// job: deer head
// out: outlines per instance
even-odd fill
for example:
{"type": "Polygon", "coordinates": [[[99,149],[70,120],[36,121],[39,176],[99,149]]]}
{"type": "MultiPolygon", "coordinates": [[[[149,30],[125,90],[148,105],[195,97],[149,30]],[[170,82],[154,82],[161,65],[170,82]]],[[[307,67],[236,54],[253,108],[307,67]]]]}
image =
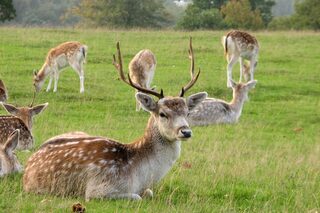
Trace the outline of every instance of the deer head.
{"type": "MultiPolygon", "coordinates": [[[[118,71],[121,79],[123,82],[140,91],[136,95],[136,99],[140,102],[142,106],[146,111],[150,112],[155,124],[159,130],[161,136],[168,141],[186,140],[192,136],[192,132],[186,119],[189,110],[193,108],[207,97],[207,93],[203,92],[192,95],[187,98],[183,98],[184,94],[195,84],[200,74],[200,69],[197,75],[193,75],[190,82],[185,86],[182,89],[178,97],[165,96],[162,89],[158,92],[154,90],[142,87],[132,82],[130,77],[128,74],[128,81],[126,78],[123,70],[122,59],[119,42],[117,43],[118,63],[114,54],[113,59],[113,63],[115,67],[118,71]],[[150,95],[156,96],[159,100],[155,101],[150,95]]],[[[190,37],[190,45],[189,56],[191,60],[191,65],[190,72],[194,73],[194,60],[192,46],[190,37]]]]}
{"type": "Polygon", "coordinates": [[[26,107],[16,107],[10,104],[2,103],[3,108],[9,113],[21,119],[25,124],[28,128],[30,130],[32,129],[33,119],[34,116],[42,112],[48,105],[48,103],[42,104],[36,106],[26,107]]]}

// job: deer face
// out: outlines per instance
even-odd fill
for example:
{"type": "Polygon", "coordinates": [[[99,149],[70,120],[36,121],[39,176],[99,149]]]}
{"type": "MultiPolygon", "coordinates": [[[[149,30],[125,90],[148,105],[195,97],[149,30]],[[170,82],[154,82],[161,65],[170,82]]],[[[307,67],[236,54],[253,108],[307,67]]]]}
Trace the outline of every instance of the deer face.
{"type": "Polygon", "coordinates": [[[1,147],[0,148],[0,176],[2,176],[2,175],[14,172],[18,172],[22,170],[22,167],[17,158],[14,152],[14,149],[17,147],[19,139],[19,135],[20,131],[19,130],[15,130],[8,138],[5,144],[1,147]]]}
{"type": "Polygon", "coordinates": [[[248,96],[248,92],[256,85],[257,81],[255,80],[250,81],[244,84],[242,83],[237,84],[232,80],[230,80],[232,86],[233,92],[233,97],[239,97],[241,100],[245,101],[249,100],[248,96]]]}
{"type": "Polygon", "coordinates": [[[25,124],[28,128],[30,131],[32,128],[32,118],[36,115],[42,112],[48,105],[48,103],[43,104],[32,107],[16,107],[10,104],[6,104],[4,102],[2,105],[8,113],[9,113],[21,119],[25,124]]]}
{"type": "Polygon", "coordinates": [[[44,80],[41,80],[39,76],[38,77],[37,72],[34,72],[33,80],[33,84],[35,88],[36,92],[39,92],[41,89],[44,83],[44,80]]]}
{"type": "Polygon", "coordinates": [[[139,92],[136,95],[137,100],[140,102],[143,108],[151,113],[159,130],[162,137],[171,142],[179,140],[187,140],[192,136],[192,132],[190,128],[186,118],[189,110],[190,110],[202,101],[207,97],[207,93],[198,93],[187,98],[187,99],[180,97],[165,97],[156,102],[148,95],[139,92]]]}

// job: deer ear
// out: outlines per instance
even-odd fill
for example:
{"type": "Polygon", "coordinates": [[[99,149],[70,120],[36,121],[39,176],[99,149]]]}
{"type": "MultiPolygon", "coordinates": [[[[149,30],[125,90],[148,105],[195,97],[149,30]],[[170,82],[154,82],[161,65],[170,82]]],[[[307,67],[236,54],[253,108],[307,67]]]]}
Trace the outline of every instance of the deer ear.
{"type": "Polygon", "coordinates": [[[143,93],[139,92],[137,93],[136,94],[136,98],[141,104],[143,108],[147,111],[152,112],[156,110],[157,106],[156,102],[153,99],[153,98],[148,95],[147,95],[143,93]]]}
{"type": "Polygon", "coordinates": [[[207,98],[208,94],[205,92],[199,92],[201,93],[197,93],[192,95],[187,98],[187,103],[189,110],[192,110],[194,108],[200,103],[207,98]]]}
{"type": "Polygon", "coordinates": [[[246,85],[248,89],[250,89],[254,88],[257,82],[257,80],[252,80],[248,82],[247,81],[246,85]]]}
{"type": "Polygon", "coordinates": [[[18,108],[17,108],[14,106],[10,104],[2,103],[3,108],[9,113],[13,115],[16,115],[18,112],[19,111],[18,108]]]}
{"type": "Polygon", "coordinates": [[[5,152],[9,154],[12,153],[13,150],[17,147],[19,140],[20,131],[21,130],[17,129],[11,133],[6,142],[4,146],[4,148],[5,152]]]}
{"type": "Polygon", "coordinates": [[[48,105],[48,103],[44,103],[46,104],[43,104],[32,107],[32,116],[36,115],[40,113],[45,109],[46,109],[46,108],[48,105]]]}

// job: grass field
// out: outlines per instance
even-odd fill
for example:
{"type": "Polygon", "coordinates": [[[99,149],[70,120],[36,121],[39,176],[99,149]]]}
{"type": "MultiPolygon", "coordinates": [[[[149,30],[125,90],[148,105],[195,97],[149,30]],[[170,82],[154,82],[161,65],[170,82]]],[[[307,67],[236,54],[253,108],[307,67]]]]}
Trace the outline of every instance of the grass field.
{"type": "MultiPolygon", "coordinates": [[[[136,202],[121,200],[93,200],[86,203],[83,198],[70,198],[64,199],[47,195],[36,195],[23,192],[22,181],[22,174],[14,174],[0,180],[0,212],[69,212],[73,203],[79,201],[86,206],[89,212],[320,212],[320,63],[320,34],[309,32],[255,32],[261,47],[258,66],[255,77],[258,81],[256,88],[249,93],[250,101],[246,103],[239,123],[235,125],[224,125],[193,128],[194,136],[190,141],[183,143],[181,156],[173,168],[154,189],[155,195],[153,199],[136,202]]],[[[180,89],[189,79],[189,61],[187,55],[189,35],[193,37],[196,67],[201,67],[202,72],[197,83],[188,94],[206,90],[210,96],[231,101],[232,92],[226,86],[226,65],[220,40],[224,32],[124,31],[58,29],[37,29],[7,28],[1,27],[0,32],[0,78],[4,80],[9,91],[9,102],[18,105],[26,105],[31,102],[33,89],[32,82],[33,69],[40,68],[49,49],[64,41],[77,40],[89,46],[88,59],[85,69],[85,94],[79,94],[79,77],[69,68],[60,75],[57,94],[42,92],[37,95],[36,104],[49,102],[48,109],[34,119],[33,131],[36,141],[36,148],[30,152],[18,152],[19,159],[25,164],[27,159],[44,141],[53,136],[70,131],[79,130],[94,135],[101,135],[127,142],[131,141],[142,135],[149,115],[145,112],[135,112],[134,90],[117,80],[117,74],[111,62],[116,42],[120,40],[125,66],[140,49],[149,48],[155,53],[158,63],[153,83],[158,89],[163,88],[166,95],[177,95],[180,89]]],[[[236,66],[233,73],[234,79],[238,80],[239,72],[236,66]]]]}

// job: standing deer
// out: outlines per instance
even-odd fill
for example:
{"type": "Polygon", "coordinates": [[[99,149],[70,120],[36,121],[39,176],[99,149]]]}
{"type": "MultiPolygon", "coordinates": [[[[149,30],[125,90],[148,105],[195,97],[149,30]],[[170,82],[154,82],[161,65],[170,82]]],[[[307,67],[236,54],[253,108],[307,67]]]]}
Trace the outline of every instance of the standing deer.
{"type": "Polygon", "coordinates": [[[259,46],[257,39],[253,36],[243,31],[234,30],[227,33],[227,35],[222,37],[222,44],[224,47],[226,58],[228,63],[227,68],[227,87],[231,87],[232,71],[234,65],[239,59],[240,67],[240,82],[242,82],[242,75],[244,74],[247,81],[247,74],[250,73],[250,81],[254,80],[254,71],[257,65],[258,60],[259,46]],[[248,66],[244,64],[244,59],[249,60],[248,66]]]}
{"type": "Polygon", "coordinates": [[[49,82],[46,91],[48,92],[51,88],[52,81],[54,77],[54,87],[53,92],[57,92],[57,86],[59,78],[59,74],[65,67],[71,66],[74,70],[79,75],[80,81],[80,93],[84,93],[84,64],[86,59],[88,46],[75,41],[71,42],[67,42],[63,43],[52,49],[48,52],[45,62],[42,67],[39,71],[34,73],[34,80],[33,78],[35,88],[38,93],[44,84],[45,80],[48,75],[50,76],[49,82]]]}
{"type": "Polygon", "coordinates": [[[19,132],[21,131],[17,129],[11,133],[6,141],[3,145],[0,145],[0,177],[11,173],[18,172],[22,171],[22,167],[17,158],[14,152],[13,152],[17,146],[19,139],[19,132]]]}
{"type": "Polygon", "coordinates": [[[7,90],[2,80],[0,78],[0,102],[6,102],[8,98],[8,95],[7,90]]]}
{"type": "MultiPolygon", "coordinates": [[[[140,51],[139,51],[131,61],[129,64],[129,74],[131,79],[133,83],[137,84],[142,87],[149,89],[151,89],[151,83],[153,79],[155,70],[156,68],[156,59],[154,55],[150,50],[145,49],[140,51]]],[[[140,111],[141,106],[137,99],[136,102],[136,111],[140,111]]]]}
{"type": "Polygon", "coordinates": [[[16,129],[20,130],[19,142],[17,148],[18,149],[30,149],[33,147],[34,139],[33,141],[32,131],[33,117],[41,112],[47,107],[48,103],[43,104],[32,107],[16,107],[10,104],[2,103],[2,107],[11,115],[0,116],[0,144],[5,143],[6,139],[9,137],[10,133],[16,129]]]}
{"type": "Polygon", "coordinates": [[[186,120],[188,111],[205,99],[207,94],[203,92],[192,95],[186,99],[181,96],[195,84],[200,73],[189,82],[182,90],[179,97],[164,96],[163,91],[159,92],[142,87],[132,82],[130,75],[127,80],[123,71],[122,60],[119,43],[117,43],[118,63],[114,57],[113,63],[118,71],[123,82],[140,91],[135,96],[145,110],[149,111],[151,115],[143,136],[132,143],[124,144],[109,138],[93,136],[82,136],[70,137],[70,133],[65,137],[56,137],[45,142],[28,160],[23,179],[23,187],[26,192],[47,193],[63,196],[72,195],[85,196],[86,200],[93,198],[126,199],[140,200],[144,196],[153,196],[150,187],[161,179],[167,173],[178,158],[180,154],[181,141],[189,139],[193,134],[186,120]],[[155,101],[150,95],[158,97],[159,101],[155,101]]]}

